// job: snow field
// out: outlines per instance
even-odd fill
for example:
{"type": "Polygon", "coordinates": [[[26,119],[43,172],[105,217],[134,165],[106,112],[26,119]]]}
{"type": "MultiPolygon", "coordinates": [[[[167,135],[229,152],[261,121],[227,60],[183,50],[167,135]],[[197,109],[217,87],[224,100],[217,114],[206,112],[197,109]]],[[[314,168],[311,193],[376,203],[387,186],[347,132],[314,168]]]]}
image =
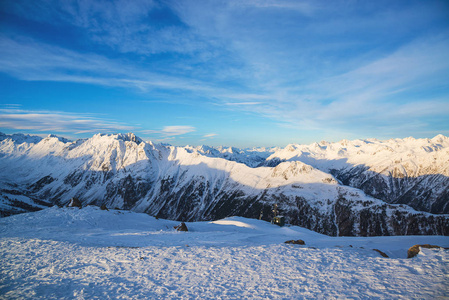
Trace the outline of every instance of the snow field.
{"type": "Polygon", "coordinates": [[[385,299],[411,298],[430,299],[447,295],[448,255],[441,250],[426,250],[417,259],[387,259],[379,257],[374,253],[352,249],[318,249],[304,248],[294,245],[249,246],[233,247],[180,246],[135,248],[121,247],[89,247],[63,242],[27,239],[2,239],[0,251],[3,263],[1,269],[1,294],[8,299],[26,298],[31,299],[95,299],[149,299],[153,298],[176,299],[317,299],[347,298],[356,299],[378,298],[385,299]]]}
{"type": "Polygon", "coordinates": [[[441,236],[363,237],[329,237],[295,226],[281,228],[263,221],[234,217],[212,222],[187,223],[190,232],[177,232],[172,228],[180,222],[156,219],[144,214],[122,211],[103,211],[94,207],[61,209],[54,207],[37,212],[22,214],[0,219],[0,299],[431,299],[448,297],[449,253],[442,249],[423,249],[414,259],[406,259],[406,251],[411,245],[429,243],[449,247],[449,238],[441,236]],[[289,239],[304,239],[306,246],[283,244],[289,239]],[[392,258],[384,258],[371,249],[381,249],[392,258]]]}

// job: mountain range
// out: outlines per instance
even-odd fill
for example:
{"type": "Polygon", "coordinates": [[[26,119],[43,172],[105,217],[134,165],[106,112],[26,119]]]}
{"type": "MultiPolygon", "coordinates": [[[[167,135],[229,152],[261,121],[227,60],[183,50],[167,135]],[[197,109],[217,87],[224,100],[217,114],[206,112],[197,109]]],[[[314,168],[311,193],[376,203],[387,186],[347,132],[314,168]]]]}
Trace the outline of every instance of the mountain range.
{"type": "Polygon", "coordinates": [[[291,144],[286,147],[242,149],[231,147],[186,146],[180,147],[146,142],[133,134],[97,134],[90,138],[73,141],[53,135],[44,138],[20,134],[0,134],[0,209],[2,216],[41,209],[52,205],[65,206],[75,196],[84,205],[96,205],[142,212],[158,217],[182,221],[214,220],[236,215],[271,220],[273,204],[277,204],[281,214],[285,216],[287,223],[302,226],[320,233],[337,236],[418,235],[449,235],[449,138],[439,135],[431,139],[418,139],[410,138],[381,141],[375,139],[314,143],[310,145],[291,144]]]}

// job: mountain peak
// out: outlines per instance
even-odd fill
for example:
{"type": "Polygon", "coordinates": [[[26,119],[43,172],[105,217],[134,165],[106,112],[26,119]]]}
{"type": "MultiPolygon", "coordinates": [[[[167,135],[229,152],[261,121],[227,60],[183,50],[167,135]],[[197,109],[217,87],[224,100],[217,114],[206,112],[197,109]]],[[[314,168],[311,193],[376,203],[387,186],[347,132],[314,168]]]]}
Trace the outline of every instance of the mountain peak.
{"type": "Polygon", "coordinates": [[[27,134],[27,135],[19,133],[9,135],[4,133],[0,132],[0,141],[8,139],[10,139],[16,143],[19,144],[25,143],[36,144],[40,142],[43,138],[38,136],[32,136],[27,134]]]}
{"type": "Polygon", "coordinates": [[[72,141],[63,137],[58,136],[54,134],[49,134],[45,139],[49,140],[50,139],[56,139],[61,142],[66,143],[72,142],[72,141]]]}
{"type": "Polygon", "coordinates": [[[125,133],[107,134],[99,133],[93,136],[96,137],[108,137],[119,140],[125,141],[134,142],[138,144],[142,143],[144,141],[133,133],[129,132],[131,133],[125,133]]]}
{"type": "Polygon", "coordinates": [[[441,134],[436,135],[434,138],[431,139],[432,142],[441,143],[448,140],[449,138],[441,134]]]}

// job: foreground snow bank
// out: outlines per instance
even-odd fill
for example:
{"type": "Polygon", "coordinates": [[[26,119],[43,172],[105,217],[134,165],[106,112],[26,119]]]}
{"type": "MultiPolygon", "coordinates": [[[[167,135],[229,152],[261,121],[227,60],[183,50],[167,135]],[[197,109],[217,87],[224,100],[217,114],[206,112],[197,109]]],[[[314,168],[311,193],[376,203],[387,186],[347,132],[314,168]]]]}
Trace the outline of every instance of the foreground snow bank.
{"type": "Polygon", "coordinates": [[[77,299],[108,298],[138,299],[161,298],[173,299],[186,298],[216,299],[265,298],[292,299],[337,297],[358,299],[375,298],[431,298],[448,296],[447,283],[449,254],[441,249],[424,249],[414,259],[405,259],[407,250],[411,245],[429,243],[449,247],[449,238],[440,236],[353,238],[338,238],[324,236],[299,227],[278,227],[262,221],[235,217],[213,222],[186,223],[190,232],[176,232],[173,228],[178,222],[158,220],[146,215],[123,211],[102,211],[93,207],[81,209],[52,209],[0,219],[0,298],[43,298],[48,299],[73,298],[77,299]],[[306,246],[282,244],[289,239],[304,239],[306,246]],[[373,248],[384,250],[391,258],[382,258],[373,248]]]}

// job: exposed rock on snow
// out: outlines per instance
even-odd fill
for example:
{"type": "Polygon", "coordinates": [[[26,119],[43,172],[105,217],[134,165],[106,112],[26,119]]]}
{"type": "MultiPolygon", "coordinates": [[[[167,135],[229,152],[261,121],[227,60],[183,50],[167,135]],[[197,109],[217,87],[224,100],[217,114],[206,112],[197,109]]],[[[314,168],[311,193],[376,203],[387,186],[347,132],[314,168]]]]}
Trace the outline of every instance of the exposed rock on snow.
{"type": "Polygon", "coordinates": [[[375,251],[379,253],[382,257],[387,258],[389,257],[387,254],[382,251],[378,249],[373,249],[373,251],[375,251]]]}
{"type": "Polygon", "coordinates": [[[188,229],[185,223],[183,221],[180,225],[176,226],[174,226],[174,229],[178,230],[176,231],[180,231],[187,232],[188,230],[188,229]]]}
{"type": "Polygon", "coordinates": [[[289,244],[294,244],[305,245],[305,242],[303,240],[299,239],[300,240],[289,240],[284,242],[284,243],[289,244]]]}
{"type": "Polygon", "coordinates": [[[412,258],[416,256],[420,251],[420,248],[434,249],[437,248],[444,248],[439,246],[427,244],[422,244],[420,245],[415,245],[409,248],[407,252],[407,258],[412,258]]]}
{"type": "Polygon", "coordinates": [[[76,207],[81,209],[82,207],[82,205],[78,198],[74,197],[70,199],[70,203],[66,206],[71,207],[76,207]]]}

